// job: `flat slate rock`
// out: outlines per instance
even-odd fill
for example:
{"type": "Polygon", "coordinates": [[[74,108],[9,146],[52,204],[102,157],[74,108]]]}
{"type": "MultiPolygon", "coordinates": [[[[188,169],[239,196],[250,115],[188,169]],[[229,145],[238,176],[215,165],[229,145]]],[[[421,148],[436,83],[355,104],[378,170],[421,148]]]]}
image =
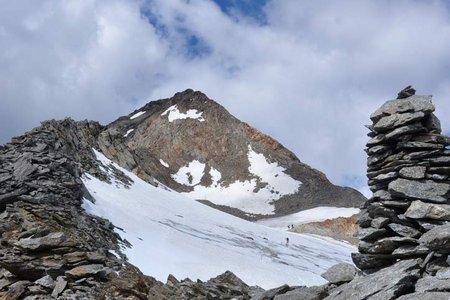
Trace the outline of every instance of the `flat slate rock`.
{"type": "Polygon", "coordinates": [[[398,113],[383,117],[379,121],[374,124],[373,129],[378,132],[384,132],[403,125],[417,121],[421,120],[425,117],[425,113],[420,111],[419,112],[407,113],[398,113]]]}
{"type": "Polygon", "coordinates": [[[450,205],[445,204],[429,203],[423,202],[419,200],[415,200],[417,201],[413,201],[407,210],[404,215],[409,218],[416,219],[428,219],[437,220],[450,221],[450,205]]]}
{"type": "Polygon", "coordinates": [[[438,226],[426,232],[419,238],[419,242],[427,247],[432,250],[442,253],[450,253],[450,223],[444,225],[438,226]]]}
{"type": "Polygon", "coordinates": [[[414,133],[422,132],[426,131],[422,124],[418,123],[414,123],[412,124],[407,125],[400,127],[399,127],[390,132],[385,135],[385,140],[393,140],[398,138],[402,136],[414,133]]]}
{"type": "Polygon", "coordinates": [[[432,95],[421,96],[415,95],[404,99],[398,99],[390,100],[386,102],[372,114],[371,114],[370,118],[373,122],[377,122],[379,120],[384,116],[391,115],[398,113],[411,112],[416,112],[420,111],[428,114],[436,110],[432,102],[432,95]]]}
{"type": "Polygon", "coordinates": [[[327,296],[328,294],[328,286],[326,285],[321,285],[323,286],[302,287],[292,290],[283,294],[276,295],[273,299],[276,300],[300,300],[298,299],[305,300],[320,300],[327,296]]]}
{"type": "Polygon", "coordinates": [[[400,177],[403,177],[409,179],[421,179],[425,178],[426,167],[422,166],[416,166],[412,167],[405,167],[401,169],[400,169],[399,173],[400,177]]]}
{"type": "Polygon", "coordinates": [[[322,277],[327,280],[331,283],[337,283],[348,282],[352,280],[355,276],[357,272],[357,269],[353,265],[346,263],[340,263],[335,265],[328,269],[325,273],[321,274],[322,277]]]}
{"type": "Polygon", "coordinates": [[[421,259],[414,259],[410,260],[403,260],[372,274],[365,276],[356,278],[352,281],[346,284],[344,284],[332,290],[326,300],[350,300],[373,299],[393,299],[406,289],[413,289],[415,280],[419,277],[421,259]]]}
{"type": "Polygon", "coordinates": [[[27,238],[21,239],[14,244],[23,249],[38,251],[48,249],[60,247],[73,246],[75,243],[69,240],[66,235],[62,232],[57,232],[51,233],[45,236],[36,238],[27,238]]]}
{"type": "Polygon", "coordinates": [[[372,254],[354,253],[351,254],[353,261],[357,267],[363,270],[377,268],[386,266],[391,264],[396,261],[395,257],[391,255],[376,254],[376,255],[372,254]]]}
{"type": "Polygon", "coordinates": [[[448,292],[414,292],[416,293],[408,294],[404,295],[396,299],[397,300],[449,300],[450,298],[450,293],[448,292]]]}
{"type": "Polygon", "coordinates": [[[431,180],[418,181],[399,178],[389,183],[388,188],[389,192],[394,196],[415,199],[424,200],[430,202],[444,203],[448,201],[447,200],[446,196],[450,189],[450,185],[446,183],[437,183],[431,180]]]}
{"type": "Polygon", "coordinates": [[[450,291],[450,280],[442,280],[435,277],[424,277],[417,280],[416,287],[416,292],[435,292],[450,291]]]}

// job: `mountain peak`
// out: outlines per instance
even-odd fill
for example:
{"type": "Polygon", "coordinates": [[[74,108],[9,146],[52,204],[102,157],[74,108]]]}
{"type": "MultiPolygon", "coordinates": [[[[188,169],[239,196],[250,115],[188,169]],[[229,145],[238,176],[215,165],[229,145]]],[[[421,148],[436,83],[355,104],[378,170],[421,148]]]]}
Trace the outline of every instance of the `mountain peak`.
{"type": "Polygon", "coordinates": [[[111,123],[101,135],[99,142],[102,151],[108,156],[149,182],[162,184],[195,199],[245,218],[259,218],[264,215],[283,214],[316,206],[318,200],[322,205],[339,206],[356,206],[358,202],[364,200],[363,196],[353,190],[336,187],[329,182],[324,174],[302,163],[296,156],[277,141],[231,115],[225,108],[201,92],[188,89],[169,98],[150,102],[134,112],[111,123]]]}

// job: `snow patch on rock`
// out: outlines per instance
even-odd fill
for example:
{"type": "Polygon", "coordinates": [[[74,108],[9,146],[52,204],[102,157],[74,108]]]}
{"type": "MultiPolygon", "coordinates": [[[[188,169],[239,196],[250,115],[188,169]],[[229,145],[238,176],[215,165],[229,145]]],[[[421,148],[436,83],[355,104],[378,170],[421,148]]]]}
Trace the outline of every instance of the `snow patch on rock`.
{"type": "Polygon", "coordinates": [[[169,164],[164,161],[164,160],[161,159],[159,160],[161,164],[162,165],[167,168],[169,168],[169,164]]]}
{"type": "Polygon", "coordinates": [[[134,131],[134,129],[129,129],[124,136],[125,137],[127,137],[130,133],[134,131]]]}
{"type": "Polygon", "coordinates": [[[165,116],[167,113],[169,122],[172,122],[176,120],[183,119],[196,119],[201,122],[205,121],[205,120],[202,116],[203,112],[199,112],[195,109],[190,109],[185,113],[181,113],[178,109],[177,105],[173,105],[161,114],[161,116],[165,116]]]}
{"type": "Polygon", "coordinates": [[[194,186],[200,183],[202,177],[203,177],[205,166],[206,165],[196,160],[191,161],[193,162],[188,163],[188,165],[181,167],[176,174],[171,175],[174,180],[179,183],[182,184],[190,186],[194,186]]]}
{"type": "Polygon", "coordinates": [[[146,113],[146,111],[141,111],[139,112],[138,112],[129,118],[132,119],[130,120],[137,118],[142,115],[146,113]]]}

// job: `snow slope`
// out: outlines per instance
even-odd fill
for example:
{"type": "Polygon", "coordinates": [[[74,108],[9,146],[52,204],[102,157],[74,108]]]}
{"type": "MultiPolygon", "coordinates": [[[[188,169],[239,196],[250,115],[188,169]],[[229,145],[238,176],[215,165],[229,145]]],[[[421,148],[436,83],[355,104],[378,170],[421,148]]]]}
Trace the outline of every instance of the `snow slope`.
{"type": "Polygon", "coordinates": [[[280,217],[272,218],[265,219],[257,221],[258,224],[264,225],[269,227],[287,230],[289,225],[298,225],[306,223],[319,221],[323,221],[327,219],[332,219],[340,217],[349,217],[355,214],[359,213],[360,210],[356,208],[328,207],[317,207],[315,208],[306,210],[292,214],[280,217]]]}
{"type": "MultiPolygon", "coordinates": [[[[201,204],[176,192],[163,188],[155,187],[143,181],[133,174],[113,164],[117,168],[121,170],[135,182],[128,188],[117,182],[110,184],[103,182],[88,174],[83,175],[83,182],[95,200],[95,204],[87,200],[82,203],[87,212],[109,219],[114,225],[124,229],[119,234],[132,244],[131,248],[122,249],[132,263],[141,269],[145,274],[153,276],[164,282],[168,275],[172,274],[181,279],[186,277],[205,280],[229,270],[233,272],[248,284],[260,286],[267,289],[285,284],[294,285],[312,285],[321,284],[326,281],[319,275],[329,267],[341,261],[351,262],[350,253],[357,250],[353,247],[342,243],[299,234],[293,234],[273,229],[243,220],[201,204]],[[287,236],[290,241],[286,244],[287,236]]],[[[97,159],[105,165],[112,164],[109,160],[96,151],[97,159]]]]}
{"type": "Polygon", "coordinates": [[[187,197],[198,200],[207,200],[218,205],[223,205],[236,208],[248,213],[269,215],[274,213],[274,208],[273,200],[277,200],[283,196],[297,192],[302,183],[294,179],[285,173],[285,169],[276,163],[272,163],[262,154],[256,152],[249,146],[248,148],[249,172],[254,178],[243,181],[236,181],[228,185],[220,183],[221,172],[211,167],[210,175],[214,183],[210,186],[204,186],[200,184],[201,179],[204,175],[206,165],[195,160],[180,168],[172,177],[176,182],[186,185],[195,187],[193,191],[184,193],[187,197]],[[262,183],[264,187],[258,187],[262,183]]]}

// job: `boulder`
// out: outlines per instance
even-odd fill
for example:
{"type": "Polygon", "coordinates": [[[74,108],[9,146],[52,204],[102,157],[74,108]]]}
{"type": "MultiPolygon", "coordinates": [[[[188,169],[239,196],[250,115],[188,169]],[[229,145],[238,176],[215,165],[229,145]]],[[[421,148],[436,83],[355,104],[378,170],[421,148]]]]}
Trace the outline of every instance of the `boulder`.
{"type": "Polygon", "coordinates": [[[355,276],[357,272],[357,270],[353,265],[346,263],[340,263],[335,265],[328,269],[325,273],[321,274],[322,277],[327,280],[331,283],[335,283],[337,284],[352,281],[355,276]]]}
{"type": "Polygon", "coordinates": [[[375,254],[377,255],[372,254],[352,253],[352,259],[355,264],[358,268],[363,270],[384,267],[391,264],[397,260],[394,256],[386,254],[375,254]]]}
{"type": "Polygon", "coordinates": [[[441,220],[450,221],[450,205],[445,204],[429,203],[424,202],[417,200],[418,201],[413,201],[405,213],[405,216],[412,219],[424,219],[441,220]]]}
{"type": "Polygon", "coordinates": [[[450,189],[450,185],[446,183],[437,183],[431,180],[419,181],[410,180],[401,178],[399,178],[389,183],[388,188],[389,192],[394,196],[415,199],[423,200],[429,202],[445,203],[447,200],[446,196],[450,189]]]}
{"type": "Polygon", "coordinates": [[[432,250],[442,253],[450,253],[450,224],[446,224],[441,226],[438,226],[430,230],[425,233],[419,238],[419,242],[427,247],[432,250]]]}

